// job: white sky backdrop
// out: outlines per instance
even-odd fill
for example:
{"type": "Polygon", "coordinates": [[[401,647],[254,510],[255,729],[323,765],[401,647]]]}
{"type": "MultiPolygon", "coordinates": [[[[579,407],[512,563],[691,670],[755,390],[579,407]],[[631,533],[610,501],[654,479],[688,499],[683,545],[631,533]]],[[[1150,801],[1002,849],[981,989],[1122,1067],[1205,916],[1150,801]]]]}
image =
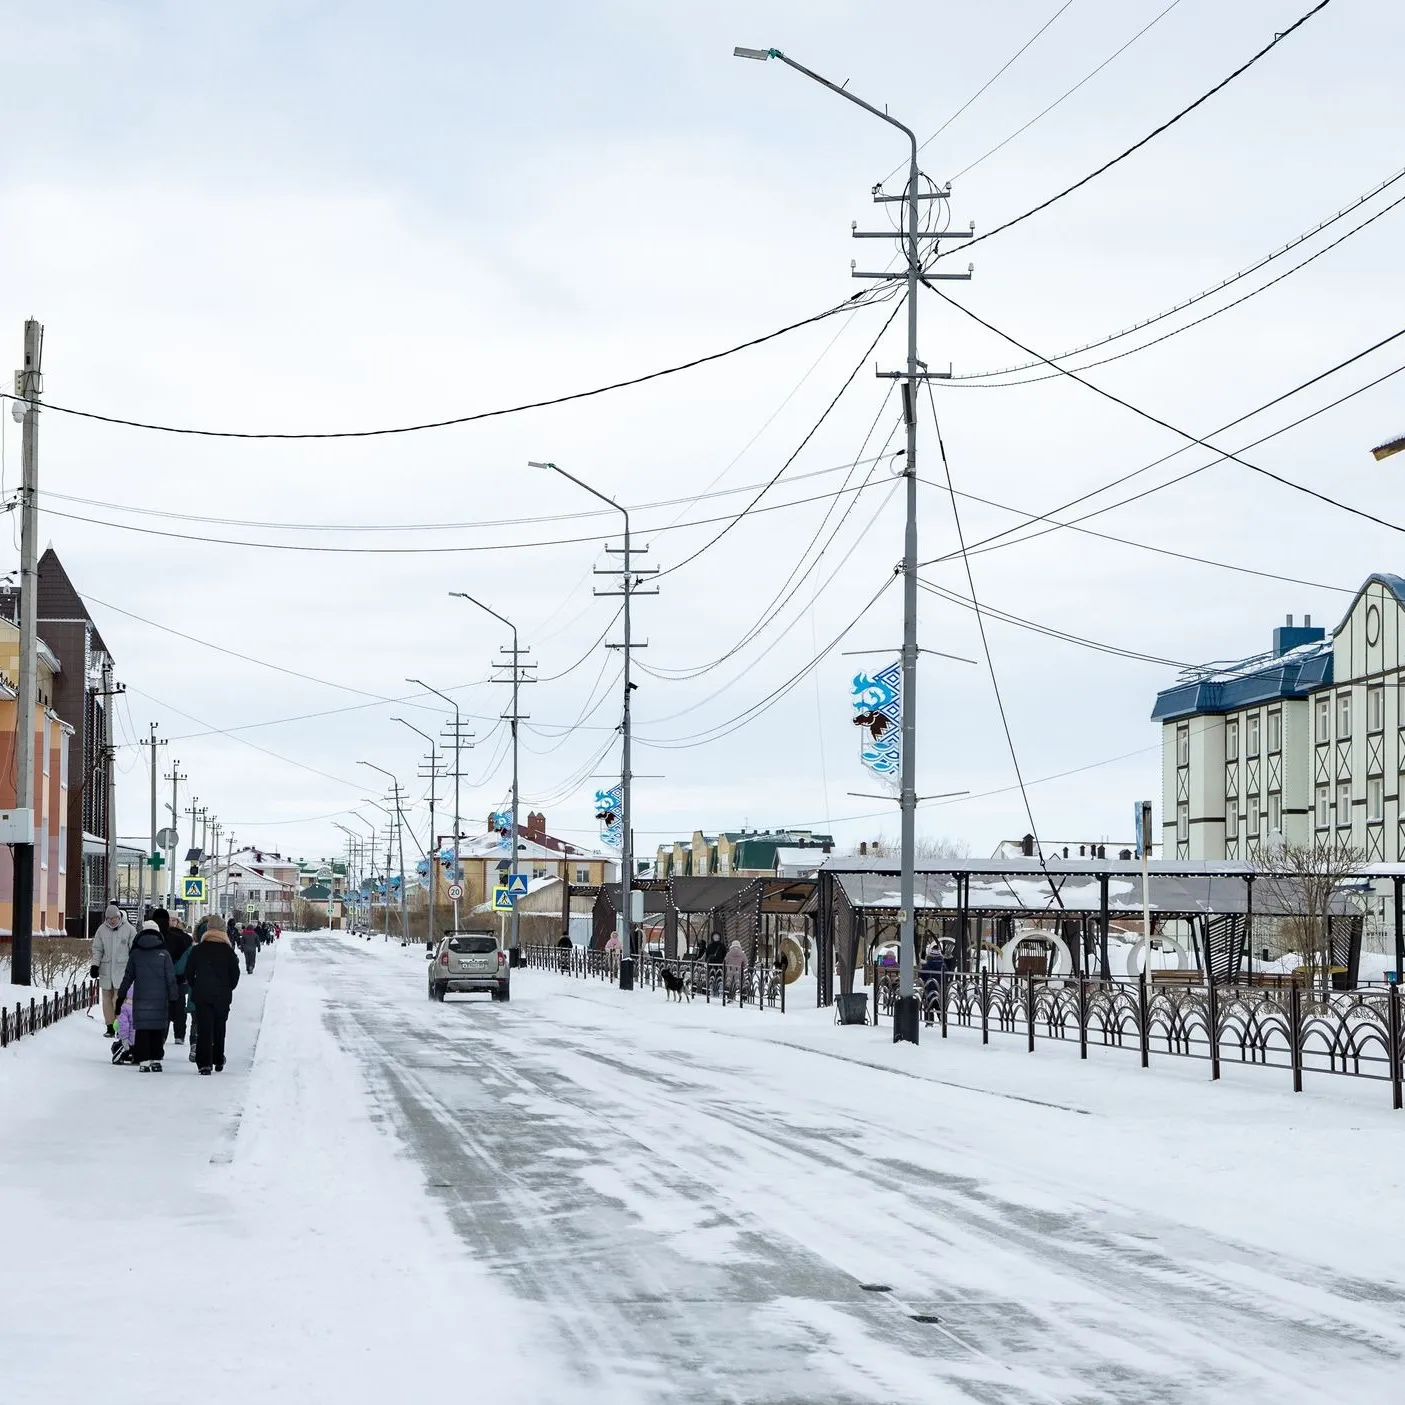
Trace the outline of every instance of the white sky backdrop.
{"type": "MultiPolygon", "coordinates": [[[[733,61],[732,44],[775,45],[931,133],[1058,8],[1058,0],[919,7],[880,19],[868,4],[815,3],[226,4],[0,3],[0,106],[11,141],[0,174],[0,336],[18,365],[24,316],[46,322],[46,397],[57,403],[184,425],[283,430],[366,427],[445,417],[580,389],[718,349],[834,304],[851,293],[848,259],[872,268],[887,248],[849,240],[849,222],[879,228],[868,190],[904,156],[901,136],[781,66],[733,61]]],[[[599,543],[508,551],[506,544],[613,531],[608,517],[432,532],[306,532],[161,519],[46,497],[41,525],[82,591],[137,615],[338,685],[301,681],[194,645],[92,604],[127,686],[121,740],[157,721],[197,795],[247,840],[309,856],[342,846],[330,819],[382,790],[365,758],[410,779],[423,745],[393,714],[434,732],[444,713],[434,699],[380,705],[412,674],[455,692],[483,743],[465,762],[468,829],[506,798],[508,767],[494,724],[506,692],[480,683],[506,631],[447,592],[463,588],[515,619],[547,676],[578,660],[615,608],[589,595],[599,543]],[[461,548],[432,554],[341,554],[219,546],[209,536],[301,546],[461,548]],[[196,537],[140,536],[113,523],[196,537]]],[[[41,492],[258,524],[464,522],[588,512],[591,499],[524,462],[550,458],[630,505],[762,482],[792,453],[888,314],[880,307],[817,325],[711,367],[576,405],[418,435],[342,443],[254,444],[151,434],[44,414],[41,492]]],[[[1247,75],[1111,175],[973,253],[977,276],[953,294],[1039,350],[1060,351],[1148,316],[1255,261],[1388,176],[1402,164],[1404,11],[1392,0],[1337,0],[1247,75]]],[[[1401,212],[1394,212],[1261,298],[1090,377],[1201,435],[1402,326],[1401,212]]],[[[1334,624],[1348,595],[1243,576],[1065,532],[973,558],[978,592],[991,604],[1075,633],[1186,663],[1258,651],[1287,611],[1334,624]]],[[[847,687],[858,660],[834,654],[761,718],[713,745],[637,751],[638,849],[692,829],[808,823],[852,840],[897,828],[858,764],[847,687]]],[[[1216,82],[1308,7],[1308,0],[1183,1],[1107,69],[953,188],[953,222],[991,228],[1100,164],[1216,82]]],[[[1029,790],[1046,838],[1127,840],[1131,801],[1160,791],[1151,701],[1175,670],[1091,652],[992,622],[989,637],[1027,779],[1103,764],[1029,790]]],[[[956,487],[1037,513],[1181,446],[1180,441],[1063,379],[1010,389],[938,388],[956,487]]],[[[1224,464],[1089,525],[1118,536],[1346,588],[1401,563],[1400,537],[1224,464]]],[[[737,715],[800,667],[849,620],[901,555],[901,492],[868,489],[794,603],[739,655],[690,682],[639,676],[640,741],[685,738],[737,715]]],[[[746,632],[822,522],[829,500],[750,518],[636,609],[646,665],[679,671],[718,658],[746,632]]],[[[964,837],[978,854],[1026,828],[985,669],[923,660],[919,791],[972,791],[960,805],[924,807],[920,832],[964,837]]],[[[1079,0],[923,154],[924,170],[942,182],[1039,111],[1163,9],[1166,0],[1079,0]]],[[[575,735],[524,731],[523,801],[545,804],[554,831],[590,840],[596,753],[618,719],[617,655],[596,651],[578,670],[529,694],[533,724],[568,724],[598,700],[575,735]]],[[[1253,461],[1405,522],[1401,472],[1365,451],[1405,425],[1404,376],[1253,452],[1253,461]]],[[[975,371],[1025,358],[924,295],[920,351],[932,366],[975,371]]],[[[884,395],[867,365],[790,474],[850,463],[884,395]]],[[[737,510],[742,496],[638,513],[639,535],[666,569],[718,529],[650,530],[737,510]]],[[[1399,342],[1225,439],[1233,448],[1404,362],[1399,342]]],[[[972,616],[924,595],[923,644],[979,658],[972,616]]],[[[900,592],[894,586],[841,647],[882,648],[900,641],[900,592]]],[[[120,829],[145,830],[145,765],[133,745],[121,750],[120,829]]],[[[922,488],[922,557],[954,547],[949,498],[922,488]]],[[[767,502],[834,490],[841,473],[778,486],[767,502]]],[[[1019,519],[967,503],[971,540],[1019,519]]],[[[19,429],[5,416],[6,487],[19,473],[19,429]]],[[[876,359],[901,364],[901,316],[876,359]]],[[[965,593],[959,560],[926,574],[965,593]]],[[[926,420],[920,472],[941,476],[926,420]]],[[[1192,450],[1141,483],[1205,460],[1192,450]]]]}

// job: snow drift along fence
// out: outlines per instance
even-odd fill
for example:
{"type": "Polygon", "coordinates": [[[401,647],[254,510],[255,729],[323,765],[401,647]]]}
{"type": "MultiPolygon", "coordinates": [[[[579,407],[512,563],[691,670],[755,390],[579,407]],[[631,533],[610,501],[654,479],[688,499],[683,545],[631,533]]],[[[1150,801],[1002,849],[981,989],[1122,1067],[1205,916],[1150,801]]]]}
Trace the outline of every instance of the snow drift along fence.
{"type": "MultiPolygon", "coordinates": [[[[920,978],[924,1020],[947,1037],[950,1025],[980,1029],[984,1044],[993,1032],[1024,1037],[1032,1054],[1038,1039],[1077,1042],[1084,1060],[1091,1045],[1138,1051],[1142,1067],[1149,1067],[1151,1054],[1207,1060],[1212,1081],[1219,1078],[1224,1061],[1278,1068],[1291,1074],[1294,1091],[1301,1092],[1305,1072],[1389,1081],[1394,1109],[1401,1110],[1405,1079],[1405,1013],[1398,984],[1326,994],[1300,985],[1248,985],[1212,980],[1162,982],[1143,978],[1047,977],[981,972],[920,978]]],[[[891,1013],[897,994],[896,977],[885,973],[874,988],[875,1016],[891,1013]]]]}
{"type": "Polygon", "coordinates": [[[10,1042],[35,1033],[68,1015],[91,1009],[98,999],[98,986],[96,981],[86,981],[77,986],[70,986],[60,993],[30,998],[27,1006],[22,1002],[16,1002],[12,1012],[8,1005],[0,1007],[0,1048],[7,1047],[10,1042]]]}
{"type": "MultiPolygon", "coordinates": [[[[731,969],[722,964],[650,956],[635,957],[636,988],[664,989],[663,974],[665,970],[681,977],[694,998],[726,1004],[785,1012],[785,984],[778,973],[757,962],[731,969]]],[[[583,979],[613,980],[618,978],[618,953],[571,947],[523,947],[523,965],[583,979]]]]}

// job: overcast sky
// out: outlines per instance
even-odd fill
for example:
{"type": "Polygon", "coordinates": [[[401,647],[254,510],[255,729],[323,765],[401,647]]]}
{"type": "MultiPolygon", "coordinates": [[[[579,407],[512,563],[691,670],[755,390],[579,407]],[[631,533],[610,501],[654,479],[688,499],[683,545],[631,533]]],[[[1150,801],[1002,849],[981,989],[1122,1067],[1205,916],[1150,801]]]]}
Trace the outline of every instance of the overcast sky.
{"type": "MultiPolygon", "coordinates": [[[[776,46],[930,135],[1058,11],[1048,29],[922,152],[924,172],[951,189],[952,225],[991,229],[1095,169],[1225,77],[1308,8],[1311,0],[1182,0],[1082,87],[981,161],[1167,9],[1161,0],[1043,0],[911,7],[900,16],[837,0],[378,5],[304,0],[30,5],[1,2],[0,337],[18,366],[26,315],[46,323],[45,394],[52,403],[158,423],[241,430],[355,430],[452,417],[581,390],[719,350],[835,305],[855,291],[848,266],[884,267],[892,247],[848,236],[887,222],[868,194],[905,156],[901,135],[783,66],[734,61],[733,44],[776,46]]],[[[575,404],[407,436],[293,443],[179,437],[43,414],[40,527],[87,598],[129,691],[120,709],[120,831],[146,828],[146,769],[135,739],[156,721],[197,796],[246,840],[308,857],[342,848],[333,822],[384,792],[371,760],[425,795],[414,773],[425,743],[391,717],[437,732],[447,713],[407,676],[452,692],[479,735],[462,768],[469,830],[508,796],[503,689],[485,680],[508,631],[448,592],[466,590],[514,621],[548,679],[528,692],[521,793],[561,835],[591,841],[595,777],[618,770],[619,656],[595,646],[616,606],[590,593],[617,516],[527,459],[553,460],[625,505],[664,572],[705,545],[747,502],[779,470],[859,364],[851,387],[759,507],[813,500],[749,516],[635,606],[640,655],[635,833],[640,851],[691,830],[805,824],[853,841],[898,828],[860,764],[848,680],[901,641],[901,591],[893,584],[822,663],[753,720],[712,741],[828,646],[890,575],[902,551],[902,491],[876,452],[902,444],[883,369],[902,364],[902,315],[868,356],[890,303],[823,321],[710,366],[575,404]],[[189,635],[307,678],[226,656],[156,627],[189,635]]],[[[1070,532],[972,555],[976,592],[994,609],[1169,662],[1131,661],[990,620],[987,635],[1036,823],[1047,839],[1127,841],[1132,801],[1160,794],[1153,699],[1183,664],[1257,653],[1288,611],[1334,625],[1367,572],[1401,567],[1401,537],[1226,462],[1070,532]],[[1148,545],[1311,582],[1292,584],[1147,552],[1148,545]]],[[[1226,90],[1089,187],[971,251],[975,277],[944,290],[1039,353],[1063,352],[1152,316],[1253,264],[1396,174],[1405,124],[1405,10],[1394,0],[1336,0],[1226,90]]],[[[1093,382],[1201,437],[1405,327],[1399,209],[1239,308],[1087,374],[1093,382]]],[[[968,544],[1181,451],[1086,512],[1214,458],[1061,376],[1020,385],[942,384],[935,390],[955,488],[1002,506],[960,501],[968,544]]],[[[964,839],[977,855],[1027,828],[973,615],[924,593],[922,645],[977,661],[922,660],[919,793],[971,792],[921,810],[918,832],[964,839]]],[[[1405,374],[1247,453],[1253,463],[1405,523],[1401,471],[1366,452],[1405,424],[1405,374]]],[[[928,364],[968,375],[1030,359],[924,293],[919,348],[928,364]]],[[[1234,450],[1405,364],[1405,337],[1217,439],[1234,450]]],[[[1234,289],[1070,365],[1135,347],[1262,285],[1405,193],[1405,179],[1234,289]]],[[[957,534],[927,411],[919,445],[921,559],[953,553],[957,534]]],[[[939,587],[969,593],[959,555],[923,571],[939,587]]],[[[19,474],[19,428],[4,416],[6,492],[19,474]]]]}

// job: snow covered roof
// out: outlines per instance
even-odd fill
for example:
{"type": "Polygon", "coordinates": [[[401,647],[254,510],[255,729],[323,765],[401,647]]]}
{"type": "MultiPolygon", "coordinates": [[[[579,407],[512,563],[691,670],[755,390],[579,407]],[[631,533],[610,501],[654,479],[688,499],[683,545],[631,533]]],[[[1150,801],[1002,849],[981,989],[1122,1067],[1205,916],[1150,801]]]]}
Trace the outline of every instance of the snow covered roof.
{"type": "MultiPolygon", "coordinates": [[[[556,862],[582,863],[615,861],[615,856],[599,852],[576,849],[568,853],[529,840],[519,831],[518,846],[519,859],[556,862]]],[[[496,834],[489,834],[472,839],[461,841],[459,848],[460,861],[479,859],[511,859],[510,842],[496,834]]]]}
{"type": "MultiPolygon", "coordinates": [[[[1096,913],[1101,909],[1101,876],[1107,873],[1109,914],[1139,916],[1142,910],[1142,884],[1139,866],[1106,862],[1050,864],[1048,876],[1033,862],[986,860],[950,866],[966,873],[966,910],[1001,910],[1073,914],[1096,913]]],[[[1177,871],[1149,871],[1150,911],[1165,914],[1233,914],[1246,912],[1249,886],[1243,879],[1249,871],[1239,866],[1203,864],[1204,872],[1186,872],[1195,865],[1186,863],[1177,871]]],[[[894,909],[900,907],[899,880],[890,861],[883,861],[887,871],[853,871],[851,859],[833,873],[851,908],[894,909]]],[[[915,908],[957,911],[961,909],[956,872],[928,872],[915,874],[915,908]]],[[[1263,916],[1290,911],[1270,884],[1260,880],[1254,890],[1254,910],[1263,916]]],[[[1348,913],[1357,910],[1347,895],[1338,894],[1333,910],[1348,913]]]]}

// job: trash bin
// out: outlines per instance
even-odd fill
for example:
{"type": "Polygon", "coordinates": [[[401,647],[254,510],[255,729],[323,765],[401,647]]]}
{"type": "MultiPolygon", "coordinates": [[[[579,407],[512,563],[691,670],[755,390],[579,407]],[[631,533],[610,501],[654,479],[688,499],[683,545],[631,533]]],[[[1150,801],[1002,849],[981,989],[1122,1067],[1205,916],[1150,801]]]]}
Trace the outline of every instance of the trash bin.
{"type": "Polygon", "coordinates": [[[868,995],[862,991],[848,994],[839,994],[835,997],[836,1011],[836,1023],[843,1025],[865,1025],[868,1021],[868,995]]]}

